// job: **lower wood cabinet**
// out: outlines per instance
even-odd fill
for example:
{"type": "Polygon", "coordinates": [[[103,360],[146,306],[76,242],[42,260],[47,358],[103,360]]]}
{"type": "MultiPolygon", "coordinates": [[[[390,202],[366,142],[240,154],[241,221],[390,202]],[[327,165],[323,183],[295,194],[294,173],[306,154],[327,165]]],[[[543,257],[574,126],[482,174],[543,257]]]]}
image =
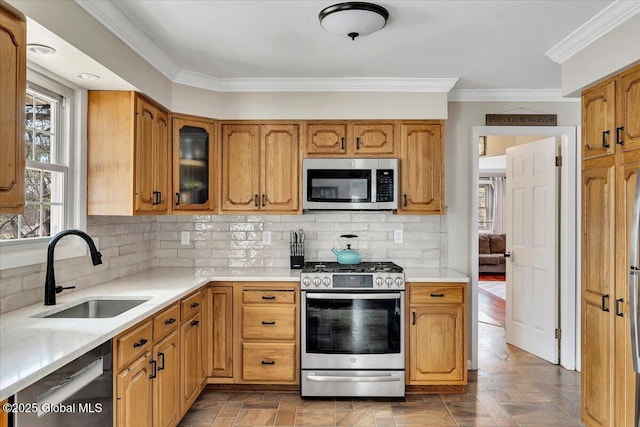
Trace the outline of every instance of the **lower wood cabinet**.
{"type": "Polygon", "coordinates": [[[153,359],[156,363],[157,374],[153,382],[153,414],[154,426],[159,427],[167,427],[177,425],[181,418],[181,412],[179,396],[180,372],[180,346],[179,331],[176,329],[154,346],[153,353],[153,359]]]}
{"type": "Polygon", "coordinates": [[[467,383],[466,326],[465,283],[408,283],[408,299],[409,315],[407,321],[407,367],[406,384],[411,385],[461,385],[467,383]]]}
{"type": "Polygon", "coordinates": [[[198,396],[202,388],[202,384],[206,378],[206,374],[203,369],[202,356],[203,351],[202,340],[202,331],[201,314],[199,313],[183,322],[181,326],[181,352],[182,356],[181,383],[181,395],[182,413],[186,412],[198,396]]]}
{"type": "Polygon", "coordinates": [[[231,383],[233,376],[233,286],[228,284],[210,286],[206,291],[206,305],[208,312],[209,324],[206,329],[207,333],[208,355],[208,376],[216,379],[217,382],[222,382],[222,379],[226,379],[231,383]]]}
{"type": "Polygon", "coordinates": [[[116,426],[121,427],[153,427],[153,388],[151,380],[152,367],[151,360],[152,362],[151,352],[147,352],[122,371],[116,375],[115,416],[116,426]]]}

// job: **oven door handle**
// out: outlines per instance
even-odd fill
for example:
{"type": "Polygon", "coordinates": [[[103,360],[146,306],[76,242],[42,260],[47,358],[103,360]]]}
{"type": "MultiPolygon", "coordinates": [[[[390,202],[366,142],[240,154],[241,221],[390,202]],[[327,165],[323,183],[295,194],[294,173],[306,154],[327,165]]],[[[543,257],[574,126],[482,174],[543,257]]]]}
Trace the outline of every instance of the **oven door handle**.
{"type": "Polygon", "coordinates": [[[306,375],[307,380],[311,381],[320,382],[389,382],[400,381],[402,377],[400,373],[396,374],[388,374],[372,376],[327,376],[317,375],[314,373],[310,373],[306,375]]]}
{"type": "Polygon", "coordinates": [[[352,300],[356,299],[365,300],[394,299],[402,299],[402,291],[391,293],[332,293],[316,292],[312,293],[308,292],[306,294],[306,299],[337,299],[352,300]]]}

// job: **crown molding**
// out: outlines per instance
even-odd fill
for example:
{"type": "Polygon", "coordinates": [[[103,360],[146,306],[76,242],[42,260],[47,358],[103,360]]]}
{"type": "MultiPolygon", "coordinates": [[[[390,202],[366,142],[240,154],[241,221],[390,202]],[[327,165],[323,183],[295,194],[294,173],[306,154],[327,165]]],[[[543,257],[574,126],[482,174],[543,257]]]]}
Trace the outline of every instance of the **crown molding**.
{"type": "Polygon", "coordinates": [[[620,0],[616,0],[600,12],[547,51],[545,55],[555,62],[562,64],[567,60],[638,13],[640,12],[640,2],[636,1],[620,0]]]}
{"type": "Polygon", "coordinates": [[[454,89],[448,94],[448,102],[579,102],[581,98],[573,98],[563,97],[560,89],[454,89]]]}
{"type": "Polygon", "coordinates": [[[181,70],[173,81],[177,83],[220,92],[445,92],[449,92],[459,78],[219,78],[209,76],[196,72],[181,70]]]}
{"type": "Polygon", "coordinates": [[[118,8],[110,1],[75,0],[76,3],[129,47],[166,77],[172,81],[181,70],[179,65],[167,55],[118,8]]]}

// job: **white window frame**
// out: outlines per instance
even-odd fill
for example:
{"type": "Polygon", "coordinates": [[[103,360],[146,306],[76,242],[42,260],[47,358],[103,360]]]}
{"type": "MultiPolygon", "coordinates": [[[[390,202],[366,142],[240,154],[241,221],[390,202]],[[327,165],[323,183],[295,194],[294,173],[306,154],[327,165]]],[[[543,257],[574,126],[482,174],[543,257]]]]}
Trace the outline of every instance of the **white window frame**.
{"type": "MultiPolygon", "coordinates": [[[[63,96],[65,101],[62,106],[60,121],[62,129],[67,130],[60,137],[65,139],[63,145],[63,150],[59,153],[68,167],[65,203],[66,228],[74,228],[86,231],[86,226],[87,150],[86,130],[87,126],[87,91],[29,61],[27,69],[27,82],[36,85],[63,96]]],[[[39,264],[46,262],[47,256],[47,248],[50,237],[31,238],[33,239],[0,241],[0,270],[39,264]]],[[[67,259],[86,255],[86,245],[79,239],[65,239],[56,245],[56,259],[67,259]]]]}
{"type": "MultiPolygon", "coordinates": [[[[485,186],[493,192],[493,187],[490,180],[486,178],[479,178],[478,188],[485,186]]],[[[491,234],[493,226],[491,221],[491,225],[488,229],[485,225],[485,227],[481,227],[478,220],[478,229],[480,234],[491,234]]],[[[487,215],[492,214],[492,207],[486,206],[485,207],[487,215]]],[[[488,195],[485,191],[485,203],[487,203],[491,200],[486,199],[488,195]]],[[[480,208],[478,205],[478,209],[480,208]]]]}

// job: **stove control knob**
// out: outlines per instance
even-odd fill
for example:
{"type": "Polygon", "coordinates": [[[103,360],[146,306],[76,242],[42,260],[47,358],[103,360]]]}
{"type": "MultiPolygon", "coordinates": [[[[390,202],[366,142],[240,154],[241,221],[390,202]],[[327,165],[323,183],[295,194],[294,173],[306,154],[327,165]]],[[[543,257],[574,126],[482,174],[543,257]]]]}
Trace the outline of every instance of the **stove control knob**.
{"type": "Polygon", "coordinates": [[[315,277],[313,280],[313,284],[317,287],[321,284],[321,279],[319,277],[315,277]]]}
{"type": "Polygon", "coordinates": [[[309,286],[311,283],[311,279],[308,277],[304,277],[302,280],[302,284],[305,286],[309,286]]]}
{"type": "Polygon", "coordinates": [[[403,279],[399,277],[395,279],[395,282],[396,286],[401,287],[403,284],[403,279]]]}
{"type": "Polygon", "coordinates": [[[327,277],[324,277],[322,280],[322,284],[326,287],[327,287],[331,284],[331,280],[327,277]]]}
{"type": "Polygon", "coordinates": [[[375,284],[378,286],[382,286],[384,283],[384,279],[381,277],[377,277],[375,280],[375,284]]]}
{"type": "Polygon", "coordinates": [[[387,287],[391,287],[393,284],[394,283],[392,278],[389,277],[385,279],[385,284],[386,282],[387,287]]]}

